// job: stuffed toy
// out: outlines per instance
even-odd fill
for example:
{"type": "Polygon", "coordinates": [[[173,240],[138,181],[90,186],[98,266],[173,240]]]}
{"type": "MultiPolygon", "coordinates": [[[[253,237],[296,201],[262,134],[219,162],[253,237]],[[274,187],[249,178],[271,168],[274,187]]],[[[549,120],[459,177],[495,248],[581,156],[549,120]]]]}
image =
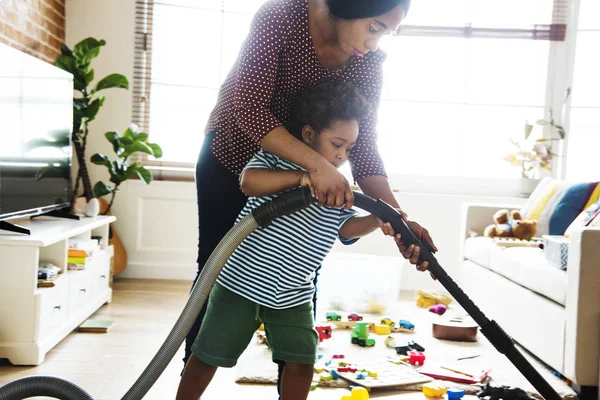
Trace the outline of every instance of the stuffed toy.
{"type": "Polygon", "coordinates": [[[506,208],[495,213],[493,217],[495,223],[485,228],[484,232],[484,236],[493,238],[494,237],[512,237],[523,240],[529,240],[535,236],[537,227],[537,221],[533,220],[523,219],[519,211],[514,209],[510,213],[506,208]]]}

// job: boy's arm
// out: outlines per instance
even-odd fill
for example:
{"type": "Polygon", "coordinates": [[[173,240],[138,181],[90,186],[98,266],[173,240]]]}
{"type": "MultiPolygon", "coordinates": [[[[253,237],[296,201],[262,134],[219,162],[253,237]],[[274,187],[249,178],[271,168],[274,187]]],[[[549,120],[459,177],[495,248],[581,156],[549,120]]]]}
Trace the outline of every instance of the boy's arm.
{"type": "Polygon", "coordinates": [[[390,223],[384,223],[380,219],[373,215],[366,216],[355,216],[346,221],[339,231],[339,236],[346,239],[357,238],[368,235],[379,227],[386,236],[394,236],[396,242],[400,240],[400,235],[395,233],[390,223]]]}
{"type": "Polygon", "coordinates": [[[377,218],[373,215],[369,215],[367,216],[356,216],[351,218],[340,228],[339,233],[339,237],[349,239],[352,238],[358,238],[367,235],[377,229],[379,226],[377,218]]]}
{"type": "Polygon", "coordinates": [[[257,197],[275,194],[300,186],[304,186],[304,180],[307,173],[301,170],[277,170],[261,168],[246,168],[242,174],[240,184],[242,191],[247,195],[257,197]]]}

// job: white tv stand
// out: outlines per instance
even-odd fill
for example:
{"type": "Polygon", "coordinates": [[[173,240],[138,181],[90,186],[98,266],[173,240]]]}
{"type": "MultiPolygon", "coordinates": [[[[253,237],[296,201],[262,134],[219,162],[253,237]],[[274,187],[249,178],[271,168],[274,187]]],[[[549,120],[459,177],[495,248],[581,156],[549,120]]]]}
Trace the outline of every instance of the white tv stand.
{"type": "Polygon", "coordinates": [[[112,293],[109,284],[112,247],[108,245],[110,223],[117,219],[112,216],[99,216],[94,218],[82,217],[79,221],[43,217],[10,221],[32,230],[30,235],[0,231],[0,358],[7,358],[13,365],[39,365],[44,361],[46,353],[104,304],[111,301],[112,293]],[[101,236],[101,250],[92,257],[84,270],[72,271],[67,269],[67,253],[70,239],[89,239],[93,236],[101,236]],[[38,288],[37,270],[40,261],[47,261],[63,268],[63,272],[56,282],[54,287],[38,288]]]}

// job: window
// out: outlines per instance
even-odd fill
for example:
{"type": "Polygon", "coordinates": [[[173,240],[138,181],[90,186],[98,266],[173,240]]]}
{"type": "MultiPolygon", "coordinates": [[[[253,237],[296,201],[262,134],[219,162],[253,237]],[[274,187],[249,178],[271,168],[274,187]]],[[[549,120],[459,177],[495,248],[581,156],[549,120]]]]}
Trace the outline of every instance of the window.
{"type": "Polygon", "coordinates": [[[600,77],[598,73],[600,69],[600,61],[597,56],[600,39],[600,3],[596,0],[581,0],[576,44],[573,86],[568,133],[568,153],[566,175],[569,180],[600,180],[598,168],[594,161],[595,157],[594,151],[600,148],[600,77]]]}
{"type": "MultiPolygon", "coordinates": [[[[549,107],[549,91],[558,89],[548,83],[548,67],[553,61],[552,45],[564,38],[563,0],[453,0],[415,0],[400,34],[386,38],[381,45],[388,54],[384,75],[384,86],[379,114],[379,146],[389,174],[485,178],[517,178],[520,172],[502,159],[513,150],[509,138],[520,137],[525,122],[543,118],[549,107]]],[[[229,71],[246,36],[253,14],[265,0],[137,0],[137,50],[134,116],[164,149],[163,164],[182,165],[195,162],[201,143],[203,130],[215,102],[219,87],[229,71]]]]}

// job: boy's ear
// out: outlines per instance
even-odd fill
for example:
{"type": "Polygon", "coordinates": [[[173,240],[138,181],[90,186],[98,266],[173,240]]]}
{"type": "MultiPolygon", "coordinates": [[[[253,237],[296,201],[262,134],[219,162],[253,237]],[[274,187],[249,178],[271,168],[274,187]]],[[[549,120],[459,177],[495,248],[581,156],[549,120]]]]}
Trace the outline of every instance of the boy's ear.
{"type": "Polygon", "coordinates": [[[310,125],[305,125],[302,129],[302,137],[304,142],[310,145],[314,142],[316,134],[310,125]]]}

